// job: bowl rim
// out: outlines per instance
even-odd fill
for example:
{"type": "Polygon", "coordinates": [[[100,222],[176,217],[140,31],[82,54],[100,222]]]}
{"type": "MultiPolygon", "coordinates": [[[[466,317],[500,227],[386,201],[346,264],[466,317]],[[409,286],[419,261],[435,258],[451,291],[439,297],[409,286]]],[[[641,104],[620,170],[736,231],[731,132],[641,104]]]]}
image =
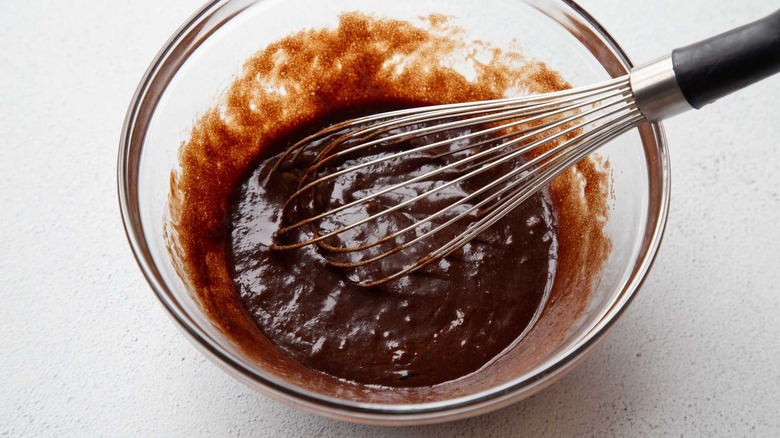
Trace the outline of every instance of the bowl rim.
{"type": "MultiPolygon", "coordinates": [[[[204,5],[180,26],[162,47],[144,74],[132,98],[123,124],[119,143],[117,169],[117,189],[122,222],[136,262],[158,299],[189,340],[203,353],[224,370],[249,386],[270,397],[293,406],[328,417],[362,423],[385,425],[419,425],[465,418],[493,411],[534,394],[558,379],[580,362],[604,337],[625,310],[643,283],[654,261],[664,233],[669,209],[671,182],[668,146],[662,126],[658,123],[645,124],[641,128],[643,145],[647,134],[655,140],[661,174],[656,222],[646,224],[644,243],[645,255],[638,258],[631,278],[598,322],[570,349],[553,360],[538,373],[517,379],[481,392],[448,400],[415,404],[387,404],[356,402],[323,395],[288,384],[273,376],[259,374],[242,364],[241,360],[211,341],[211,337],[195,323],[173,297],[166,292],[167,288],[149,252],[138,209],[131,208],[137,200],[137,175],[131,170],[132,158],[141,153],[148,124],[142,128],[141,140],[137,141],[139,116],[152,116],[161,95],[176,72],[172,72],[159,83],[160,75],[165,65],[189,54],[177,52],[177,46],[195,36],[204,36],[204,27],[210,19],[221,19],[220,25],[250,6],[263,0],[214,0],[204,5]],[[226,4],[235,3],[236,9],[231,13],[215,17],[226,4]],[[156,94],[152,108],[144,108],[148,96],[156,94]]],[[[573,0],[521,0],[540,11],[539,3],[554,2],[576,14],[608,47],[627,72],[634,65],[622,48],[599,22],[573,0]]],[[[206,38],[215,29],[207,30],[206,38]]]]}

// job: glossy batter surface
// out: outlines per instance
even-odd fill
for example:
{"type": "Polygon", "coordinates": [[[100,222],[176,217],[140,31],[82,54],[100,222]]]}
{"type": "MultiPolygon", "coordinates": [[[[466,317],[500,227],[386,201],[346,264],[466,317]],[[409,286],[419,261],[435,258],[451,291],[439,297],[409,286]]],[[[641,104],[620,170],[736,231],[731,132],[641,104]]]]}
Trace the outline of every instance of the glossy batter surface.
{"type": "MultiPolygon", "coordinates": [[[[415,273],[378,286],[360,287],[347,279],[350,270],[326,265],[317,245],[283,252],[270,250],[274,232],[282,225],[281,207],[295,190],[309,160],[272,171],[283,148],[278,146],[261,157],[259,164],[239,187],[230,206],[230,253],[234,282],[244,304],[265,335],[300,362],[312,368],[346,380],[389,386],[411,386],[430,385],[455,379],[477,370],[522,336],[549,292],[554,276],[557,245],[550,199],[538,193],[459,251],[415,273]]],[[[443,163],[421,156],[401,163],[395,162],[322,189],[320,210],[330,201],[349,202],[354,194],[364,192],[375,182],[371,178],[381,178],[381,184],[389,186],[443,163]]],[[[415,204],[411,213],[420,216],[430,215],[446,204],[475,191],[507,169],[500,169],[446,188],[435,197],[415,204]]],[[[396,228],[409,222],[406,213],[385,216],[374,226],[396,228]]],[[[351,115],[357,111],[371,114],[391,106],[383,101],[351,106],[351,115]]],[[[422,192],[450,177],[442,173],[441,180],[427,180],[413,188],[422,192]]],[[[369,269],[381,269],[403,261],[394,257],[369,265],[369,269]]],[[[445,234],[432,236],[430,243],[439,247],[450,238],[445,234]]],[[[367,240],[359,233],[344,238],[358,244],[367,240]]],[[[323,120],[339,119],[338,115],[322,114],[323,120]]],[[[285,138],[292,138],[299,129],[292,128],[285,138]]],[[[392,196],[386,202],[381,208],[394,205],[392,196]]]]}

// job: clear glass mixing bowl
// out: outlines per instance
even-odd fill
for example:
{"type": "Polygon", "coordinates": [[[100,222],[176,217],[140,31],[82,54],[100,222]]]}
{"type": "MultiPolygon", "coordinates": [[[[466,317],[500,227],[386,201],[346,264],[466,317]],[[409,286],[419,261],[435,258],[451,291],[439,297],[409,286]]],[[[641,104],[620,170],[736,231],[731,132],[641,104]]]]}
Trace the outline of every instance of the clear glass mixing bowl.
{"type": "Polygon", "coordinates": [[[430,397],[399,403],[302,386],[254,362],[224,336],[203,313],[174,268],[163,237],[171,170],[178,167],[178,148],[187,137],[195,119],[215,103],[237,73],[246,58],[269,43],[302,29],[335,26],[340,12],[355,11],[412,21],[432,13],[447,14],[474,39],[485,40],[498,47],[515,47],[519,42],[526,57],[540,59],[577,87],[628,73],[632,64],[617,42],[584,10],[572,1],[534,0],[475,0],[455,2],[440,0],[338,0],[322,2],[303,0],[235,0],[212,2],[193,15],[165,45],[147,71],[131,103],[123,129],[119,150],[118,187],[122,215],[130,245],[151,287],[181,329],[204,354],[235,377],[264,394],[315,413],[356,422],[397,425],[442,422],[492,411],[535,393],[563,375],[585,356],[616,321],[642,283],[660,244],[668,209],[670,180],[667,145],[660,125],[645,125],[620,137],[598,152],[612,164],[612,195],[607,231],[614,244],[588,308],[554,348],[529,369],[492,376],[450,397],[432,391],[430,397]]]}

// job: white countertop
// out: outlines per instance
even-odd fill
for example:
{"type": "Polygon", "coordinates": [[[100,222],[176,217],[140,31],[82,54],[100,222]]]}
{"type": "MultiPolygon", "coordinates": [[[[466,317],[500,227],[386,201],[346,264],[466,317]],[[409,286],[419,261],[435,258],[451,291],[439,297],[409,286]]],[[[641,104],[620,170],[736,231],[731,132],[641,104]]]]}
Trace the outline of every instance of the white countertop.
{"type": "MultiPolygon", "coordinates": [[[[780,101],[780,75],[699,111],[684,114],[666,123],[673,164],[673,188],[671,212],[663,245],[644,287],[612,332],[586,361],[553,386],[531,398],[492,414],[445,425],[397,429],[352,425],[301,412],[254,393],[207,361],[178,331],[148,287],[134,261],[122,229],[116,197],[115,162],[120,129],[130,97],[151,59],[173,31],[199,7],[199,0],[75,1],[0,2],[0,341],[0,436],[413,436],[778,436],[780,432],[780,101]]],[[[584,0],[580,2],[613,34],[634,60],[649,60],[680,46],[763,16],[780,7],[777,0],[584,0]]]]}

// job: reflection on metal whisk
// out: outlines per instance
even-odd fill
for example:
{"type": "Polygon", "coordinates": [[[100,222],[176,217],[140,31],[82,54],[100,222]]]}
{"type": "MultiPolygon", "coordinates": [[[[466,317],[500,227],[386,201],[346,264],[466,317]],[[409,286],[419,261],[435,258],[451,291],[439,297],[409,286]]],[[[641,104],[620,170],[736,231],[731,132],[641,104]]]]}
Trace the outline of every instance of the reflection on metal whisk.
{"type": "Polygon", "coordinates": [[[348,121],[331,127],[294,145],[280,159],[275,169],[280,172],[295,167],[308,169],[300,175],[299,188],[283,207],[283,226],[278,231],[275,249],[286,250],[317,244],[331,265],[356,269],[350,278],[363,285],[373,285],[392,280],[419,269],[458,250],[579,161],[610,140],[644,122],[664,119],[693,107],[698,108],[722,96],[779,71],[780,61],[776,22],[780,21],[780,10],[762,20],[676,51],[671,55],[634,69],[631,74],[596,85],[546,94],[487,101],[434,106],[390,112],[348,121]]]}

